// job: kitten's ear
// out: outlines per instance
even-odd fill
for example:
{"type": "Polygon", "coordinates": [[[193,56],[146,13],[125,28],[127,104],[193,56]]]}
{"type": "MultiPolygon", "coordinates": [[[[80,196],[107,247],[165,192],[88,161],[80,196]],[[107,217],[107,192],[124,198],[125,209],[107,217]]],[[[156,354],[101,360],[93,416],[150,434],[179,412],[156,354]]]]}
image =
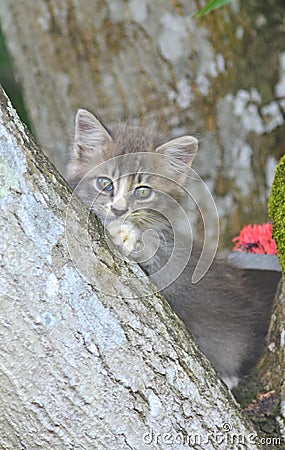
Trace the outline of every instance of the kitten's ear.
{"type": "Polygon", "coordinates": [[[76,114],[75,127],[75,132],[74,151],[77,158],[84,157],[84,153],[88,153],[90,155],[91,152],[95,153],[97,149],[100,150],[105,143],[113,140],[110,135],[106,129],[94,115],[88,111],[84,109],[79,109],[76,114]]]}
{"type": "Polygon", "coordinates": [[[155,152],[163,154],[170,157],[173,161],[177,160],[178,164],[180,162],[189,165],[190,167],[194,159],[198,149],[198,141],[195,137],[191,136],[182,136],[182,137],[174,139],[156,148],[155,152]]]}

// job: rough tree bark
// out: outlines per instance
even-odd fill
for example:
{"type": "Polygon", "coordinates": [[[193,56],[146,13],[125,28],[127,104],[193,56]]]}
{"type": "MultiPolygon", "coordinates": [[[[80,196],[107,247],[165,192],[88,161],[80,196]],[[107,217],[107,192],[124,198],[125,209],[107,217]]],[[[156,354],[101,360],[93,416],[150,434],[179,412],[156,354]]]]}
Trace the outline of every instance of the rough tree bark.
{"type": "Polygon", "coordinates": [[[23,85],[26,103],[39,142],[60,170],[64,170],[67,150],[72,134],[74,112],[79,106],[89,108],[105,119],[118,120],[125,116],[142,117],[148,121],[155,122],[164,130],[173,135],[185,132],[196,133],[201,139],[201,148],[196,168],[214,193],[221,220],[223,242],[229,245],[230,239],[246,223],[257,223],[267,219],[267,196],[276,161],[284,151],[285,132],[284,123],[285,81],[284,27],[282,23],[284,15],[284,0],[236,2],[199,20],[193,17],[199,2],[192,0],[115,0],[21,0],[1,0],[0,11],[3,30],[20,79],[23,85]]]}
{"type": "Polygon", "coordinates": [[[229,393],[191,340],[184,327],[159,295],[153,293],[148,281],[135,265],[128,265],[109,251],[99,224],[71,194],[69,189],[50,163],[32,141],[1,90],[0,103],[0,160],[1,188],[0,192],[1,224],[0,259],[1,310],[0,371],[1,404],[0,447],[6,450],[71,449],[185,449],[239,449],[241,440],[245,449],[256,449],[258,440],[250,424],[229,393]]]}
{"type": "Polygon", "coordinates": [[[276,170],[269,201],[269,213],[272,221],[273,229],[273,235],[277,244],[279,261],[283,274],[283,279],[277,292],[272,314],[272,318],[267,338],[267,342],[262,356],[256,370],[257,376],[261,384],[267,391],[276,392],[279,399],[281,416],[276,415],[285,439],[285,336],[285,236],[285,155],[280,160],[276,170]]]}
{"type": "Polygon", "coordinates": [[[285,442],[285,282],[284,284],[285,276],[285,154],[280,160],[276,169],[269,200],[269,214],[272,222],[273,232],[273,236],[276,242],[277,246],[279,262],[283,275],[278,287],[272,310],[271,321],[263,352],[257,366],[251,376],[246,385],[240,386],[237,394],[242,403],[246,397],[247,409],[254,422],[258,423],[258,427],[269,435],[276,433],[281,433],[283,442],[285,442]],[[249,399],[254,400],[248,405],[249,399]]]}
{"type": "MultiPolygon", "coordinates": [[[[105,119],[116,120],[124,116],[142,117],[174,135],[190,130],[202,137],[198,171],[208,183],[217,200],[224,240],[238,231],[244,222],[264,220],[266,216],[266,199],[275,161],[284,151],[284,60],[284,1],[276,0],[258,5],[253,1],[233,3],[234,10],[227,8],[196,22],[192,17],[197,5],[195,1],[99,0],[79,2],[75,0],[21,0],[0,0],[1,23],[23,87],[26,101],[38,140],[60,170],[64,171],[66,154],[71,141],[74,112],[78,106],[88,107],[105,119]]],[[[178,417],[181,411],[164,399],[157,402],[155,395],[135,394],[127,373],[123,375],[126,365],[109,369],[111,360],[125,362],[123,355],[125,349],[128,362],[138,360],[134,351],[126,349],[123,336],[140,332],[135,325],[118,327],[104,307],[108,303],[111,312],[118,305],[118,318],[127,307],[118,300],[109,304],[104,295],[98,301],[87,281],[93,280],[93,269],[86,275],[85,258],[103,274],[100,283],[113,284],[113,274],[107,276],[107,267],[113,267],[113,259],[103,245],[96,248],[98,259],[95,263],[82,243],[87,241],[83,207],[75,204],[74,216],[83,227],[69,221],[76,230],[71,239],[80,256],[76,261],[86,277],[77,276],[73,266],[69,267],[65,244],[61,238],[63,219],[61,211],[68,195],[64,188],[54,192],[49,186],[58,177],[40,155],[36,161],[28,159],[28,166],[35,167],[35,174],[18,179],[25,185],[25,195],[20,195],[20,184],[6,165],[1,165],[6,185],[0,189],[1,196],[11,190],[22,199],[20,206],[9,199],[12,210],[9,231],[17,233],[22,225],[22,237],[1,243],[6,269],[10,257],[10,272],[15,271],[13,294],[8,294],[3,301],[5,320],[5,344],[0,345],[12,367],[6,373],[2,387],[6,390],[5,405],[5,448],[51,448],[49,438],[57,446],[70,448],[80,427],[80,420],[90,424],[78,439],[85,448],[94,448],[93,435],[98,448],[128,448],[123,436],[134,416],[127,417],[121,429],[121,440],[113,441],[111,422],[118,412],[116,401],[125,395],[127,399],[122,402],[124,413],[132,408],[136,418],[151,417],[157,412],[156,420],[168,425],[173,418],[166,412],[167,408],[178,417]],[[114,409],[104,414],[104,431],[92,407],[99,384],[98,403],[114,409]],[[105,398],[100,394],[110,382],[118,383],[118,394],[105,398]],[[91,310],[90,316],[99,316],[101,341],[98,351],[94,331],[98,332],[99,323],[84,321],[91,310]],[[89,353],[83,356],[82,385],[77,386],[76,369],[81,364],[82,346],[89,353]],[[48,396],[44,396],[43,379],[47,372],[48,396]],[[42,191],[30,196],[28,186],[35,186],[42,191]],[[103,382],[101,376],[106,367],[111,379],[103,382]],[[119,330],[119,348],[111,336],[119,330]],[[65,395],[72,406],[71,413],[64,402],[65,395]],[[106,324],[110,318],[113,325],[111,334],[106,324]],[[36,351],[36,358],[30,361],[31,350],[36,351]],[[46,432],[35,435],[42,425],[46,432]],[[35,207],[33,219],[28,215],[35,207]],[[19,263],[13,259],[16,250],[19,263]],[[64,423],[64,432],[57,424],[64,423]],[[60,302],[52,297],[59,294],[60,302]],[[77,232],[79,246],[75,246],[77,232]],[[46,293],[42,302],[41,291],[46,293]],[[75,371],[70,377],[71,366],[75,371]]],[[[158,299],[154,304],[132,301],[128,306],[141,311],[145,319],[150,310],[162,318],[161,303],[158,299]]],[[[118,275],[115,282],[119,290],[143,288],[131,277],[131,286],[122,284],[118,275]]],[[[172,379],[166,369],[154,364],[154,377],[172,379]]],[[[152,323],[142,319],[138,325],[144,328],[144,336],[153,336],[152,323]]],[[[114,273],[131,273],[122,269],[116,261],[114,273]]],[[[186,430],[187,414],[184,410],[181,430],[186,430]]],[[[164,346],[171,349],[172,341],[166,339],[164,346]]],[[[136,447],[136,437],[131,437],[131,446],[136,447]]],[[[14,170],[15,161],[11,156],[9,160],[14,170]]],[[[137,348],[147,344],[136,341],[137,348]]],[[[1,219],[5,231],[8,222],[1,219]]],[[[219,430],[220,422],[210,432],[219,430]]],[[[19,171],[23,160],[19,155],[19,171]]],[[[3,286],[8,289],[7,279],[3,286]]]]}

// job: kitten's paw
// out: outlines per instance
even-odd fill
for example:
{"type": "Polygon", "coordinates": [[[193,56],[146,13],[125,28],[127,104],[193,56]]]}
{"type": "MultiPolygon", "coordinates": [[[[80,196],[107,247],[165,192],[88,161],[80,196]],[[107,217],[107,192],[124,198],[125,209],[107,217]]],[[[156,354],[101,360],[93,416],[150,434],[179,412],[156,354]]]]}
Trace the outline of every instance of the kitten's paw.
{"type": "Polygon", "coordinates": [[[126,256],[136,249],[137,241],[138,240],[136,230],[128,223],[123,223],[120,221],[113,221],[108,225],[107,229],[111,237],[113,242],[119,249],[126,256]]]}
{"type": "Polygon", "coordinates": [[[240,381],[238,377],[234,376],[230,377],[224,377],[222,378],[224,382],[228,387],[231,390],[236,387],[238,386],[239,382],[240,381]]]}

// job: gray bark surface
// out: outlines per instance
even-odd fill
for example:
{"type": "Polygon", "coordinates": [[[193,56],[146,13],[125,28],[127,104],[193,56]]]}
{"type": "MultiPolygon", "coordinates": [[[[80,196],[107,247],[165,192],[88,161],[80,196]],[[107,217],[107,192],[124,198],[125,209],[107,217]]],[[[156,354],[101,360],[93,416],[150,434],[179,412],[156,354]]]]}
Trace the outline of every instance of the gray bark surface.
{"type": "Polygon", "coordinates": [[[229,246],[230,240],[245,223],[256,223],[267,220],[267,197],[277,160],[284,151],[285,68],[284,39],[284,0],[277,0],[258,4],[254,1],[242,2],[237,1],[199,20],[193,17],[198,5],[194,0],[169,1],[131,0],[36,0],[1,0],[0,7],[1,22],[18,76],[23,86],[26,103],[38,142],[63,173],[73,133],[73,118],[78,107],[88,108],[105,120],[117,121],[125,117],[143,118],[171,135],[194,133],[201,141],[201,147],[195,168],[208,184],[215,197],[221,221],[223,243],[229,246]]]}
{"type": "MultiPolygon", "coordinates": [[[[271,323],[270,325],[265,347],[261,358],[257,368],[257,375],[261,385],[268,391],[273,389],[277,392],[280,399],[280,411],[283,418],[279,419],[284,422],[285,412],[285,285],[281,279],[273,307],[271,323]]],[[[281,428],[283,435],[283,439],[285,439],[285,435],[284,424],[281,428]]]]}
{"type": "Polygon", "coordinates": [[[258,440],[249,422],[203,356],[192,342],[184,327],[160,296],[153,293],[148,281],[135,265],[127,264],[109,250],[99,224],[73,196],[59,175],[30,138],[2,92],[0,102],[0,170],[1,178],[0,201],[0,265],[1,306],[0,319],[0,387],[1,393],[0,416],[0,447],[6,450],[73,449],[208,449],[239,449],[239,438],[244,440],[243,449],[257,449],[258,440]],[[187,438],[189,443],[180,443],[187,438]]]}

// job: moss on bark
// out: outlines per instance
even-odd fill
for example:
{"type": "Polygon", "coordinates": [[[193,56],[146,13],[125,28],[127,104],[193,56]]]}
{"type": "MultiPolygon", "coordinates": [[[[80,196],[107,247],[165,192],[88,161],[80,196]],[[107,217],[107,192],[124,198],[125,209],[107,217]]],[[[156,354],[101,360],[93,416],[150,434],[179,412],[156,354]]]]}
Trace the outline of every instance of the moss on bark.
{"type": "Polygon", "coordinates": [[[269,214],[271,218],[272,222],[273,230],[273,236],[276,241],[277,245],[278,256],[284,279],[285,265],[285,154],[280,160],[275,173],[275,176],[269,200],[269,214]]]}

